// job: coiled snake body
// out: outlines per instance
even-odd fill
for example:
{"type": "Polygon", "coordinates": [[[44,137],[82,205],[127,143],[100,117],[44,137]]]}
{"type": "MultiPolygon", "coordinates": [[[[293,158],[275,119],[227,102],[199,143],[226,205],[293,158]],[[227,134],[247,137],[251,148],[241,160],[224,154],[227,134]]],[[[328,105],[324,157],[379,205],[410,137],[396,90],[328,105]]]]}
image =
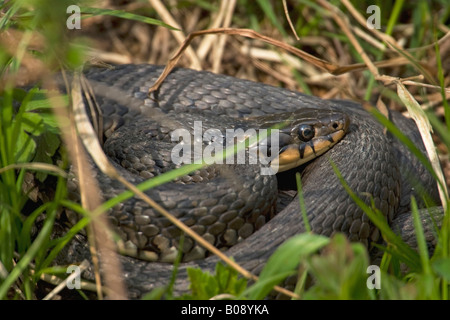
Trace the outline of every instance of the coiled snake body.
{"type": "MultiPolygon", "coordinates": [[[[422,194],[415,194],[419,184],[436,200],[437,194],[434,180],[419,162],[398,142],[383,132],[383,128],[359,104],[347,101],[330,101],[267,85],[216,74],[176,68],[164,82],[155,99],[148,99],[147,91],[162,71],[161,67],[146,65],[125,65],[110,69],[92,69],[86,73],[103,113],[106,137],[105,152],[130,170],[121,171],[126,178],[135,183],[172,168],[166,143],[172,131],[182,126],[191,127],[194,120],[201,121],[205,128],[235,128],[245,123],[240,119],[270,115],[275,119],[277,115],[312,108],[318,114],[346,114],[350,121],[346,136],[325,154],[306,164],[302,170],[303,191],[310,225],[315,233],[327,235],[342,231],[352,240],[358,240],[367,244],[380,238],[378,232],[343,188],[330,165],[330,160],[334,162],[351,188],[359,195],[371,195],[376,205],[393,225],[401,221],[395,228],[407,238],[412,236],[405,233],[412,221],[403,214],[408,212],[411,193],[420,199],[422,194]]],[[[231,247],[225,251],[246,269],[258,273],[273,251],[289,237],[305,231],[297,197],[275,209],[277,182],[275,177],[259,175],[260,166],[215,165],[182,178],[183,183],[203,180],[201,192],[187,185],[173,183],[150,190],[149,195],[210,241],[224,247],[231,247]],[[197,219],[192,219],[186,212],[192,213],[197,219]],[[278,212],[269,222],[265,220],[278,212]]],[[[157,215],[143,202],[132,198],[109,212],[110,219],[126,244],[139,250],[155,251],[149,255],[156,260],[170,261],[176,254],[175,247],[179,231],[157,215]]],[[[173,265],[160,262],[152,262],[121,256],[126,280],[131,296],[136,297],[158,286],[166,285],[170,279],[173,265]]],[[[204,257],[204,250],[187,238],[182,249],[188,262],[181,263],[176,284],[177,291],[187,290],[186,269],[190,265],[212,270],[217,261],[215,257],[204,257]]],[[[394,112],[391,117],[398,127],[424,150],[420,137],[413,122],[394,112]]],[[[74,240],[66,252],[67,262],[79,261],[90,255],[85,245],[74,240]]],[[[124,189],[119,184],[99,172],[98,177],[105,198],[116,195],[124,189]]]]}

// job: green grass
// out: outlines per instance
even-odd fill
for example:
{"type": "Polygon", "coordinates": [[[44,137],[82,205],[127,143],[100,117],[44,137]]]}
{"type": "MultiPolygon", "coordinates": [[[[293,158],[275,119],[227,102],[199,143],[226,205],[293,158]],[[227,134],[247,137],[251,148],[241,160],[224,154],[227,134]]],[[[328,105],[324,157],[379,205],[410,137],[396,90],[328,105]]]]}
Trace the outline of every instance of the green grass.
{"type": "MultiPolygon", "coordinates": [[[[61,268],[52,267],[52,261],[65,244],[78,232],[90,223],[90,212],[67,199],[65,181],[51,165],[58,163],[65,169],[66,156],[60,143],[58,123],[50,111],[52,104],[43,91],[36,89],[27,92],[18,88],[16,81],[19,69],[32,60],[41,62],[47,71],[62,65],[77,67],[84,61],[86,42],[77,37],[68,38],[64,27],[66,15],[61,13],[72,1],[23,1],[4,2],[1,6],[4,14],[0,19],[0,31],[22,31],[15,51],[8,43],[0,42],[0,59],[2,77],[0,99],[0,299],[35,299],[37,281],[43,273],[61,273],[61,268]],[[58,212],[63,207],[69,208],[84,217],[61,239],[51,239],[52,228],[58,212]],[[29,203],[34,191],[22,188],[30,172],[34,173],[38,186],[54,181],[54,196],[47,202],[29,203]],[[39,32],[44,38],[40,48],[30,49],[34,32],[39,32]],[[31,163],[44,163],[50,166],[37,170],[31,163]],[[38,219],[41,226],[39,232],[33,233],[33,225],[38,219]]],[[[307,234],[296,236],[281,246],[269,261],[255,284],[249,286],[234,270],[218,265],[214,276],[193,270],[188,273],[193,281],[192,293],[188,298],[206,299],[225,293],[228,297],[258,299],[265,297],[274,285],[301,270],[295,293],[306,299],[449,299],[450,263],[450,213],[445,212],[436,250],[429,257],[414,198],[411,203],[419,247],[417,251],[411,249],[392,233],[386,223],[373,207],[365,205],[351,189],[347,191],[380,229],[387,244],[381,266],[382,289],[371,290],[367,286],[369,260],[365,248],[360,244],[349,243],[341,234],[331,238],[307,234]],[[405,274],[397,271],[401,262],[411,269],[405,274]],[[305,286],[307,276],[317,280],[312,286],[305,286]]],[[[436,14],[435,7],[445,6],[445,1],[419,1],[415,4],[397,0],[392,7],[382,1],[377,1],[381,9],[381,24],[386,27],[384,33],[395,36],[403,26],[408,25],[415,31],[406,37],[408,49],[429,45],[428,39],[440,39],[443,33],[434,22],[444,24],[449,18],[449,8],[436,14]]],[[[315,36],[324,39],[332,38],[340,43],[348,61],[359,62],[361,58],[341,30],[326,27],[325,20],[332,26],[334,22],[321,6],[311,1],[292,1],[289,11],[299,37],[315,36]]],[[[262,1],[239,1],[240,6],[233,16],[233,22],[244,29],[250,27],[262,33],[271,33],[286,38],[291,32],[284,18],[281,2],[262,1]]],[[[445,147],[450,150],[450,111],[443,87],[449,70],[444,70],[437,44],[433,50],[437,57],[437,76],[436,83],[440,85],[446,125],[432,112],[426,114],[445,147]]],[[[91,8],[87,1],[83,10],[87,15],[112,16],[144,22],[150,25],[165,25],[150,8],[143,11],[155,15],[143,17],[137,12],[127,13],[122,10],[102,10],[91,8]]],[[[369,100],[373,95],[380,94],[395,102],[397,98],[368,72],[360,72],[361,99],[369,100]]],[[[140,190],[158,186],[198,168],[192,164],[143,183],[140,190]]],[[[322,92],[324,88],[308,82],[308,74],[299,69],[292,77],[299,80],[299,86],[314,94],[322,92]]],[[[386,58],[387,53],[361,40],[362,47],[369,53],[374,61],[386,58]]],[[[392,124],[377,116],[388,129],[409,147],[419,158],[423,158],[392,124]]],[[[126,192],[102,204],[102,208],[107,209],[131,197],[132,192],[126,192]]],[[[205,1],[198,6],[204,17],[214,14],[217,7],[205,1]]],[[[406,66],[400,70],[402,78],[416,74],[418,69],[413,66],[406,66]]],[[[319,56],[321,46],[303,44],[304,48],[319,56]]],[[[355,6],[363,15],[370,1],[359,1],[355,6]]],[[[192,4],[182,3],[179,11],[195,9],[192,4]]],[[[411,53],[416,60],[422,59],[425,50],[411,53]]],[[[340,1],[331,2],[347,13],[340,1]]],[[[149,297],[158,298],[163,293],[159,290],[149,297]]]]}
{"type": "MultiPolygon", "coordinates": [[[[45,255],[44,247],[49,238],[56,212],[57,206],[65,191],[63,179],[59,177],[54,199],[47,203],[37,208],[28,216],[24,216],[24,207],[28,198],[27,192],[23,192],[24,180],[28,169],[27,162],[50,162],[51,158],[59,145],[59,140],[56,133],[57,129],[47,117],[45,110],[39,115],[30,111],[37,111],[30,108],[29,102],[34,91],[24,96],[20,107],[16,113],[12,105],[13,94],[17,91],[11,88],[5,90],[1,98],[0,121],[0,169],[17,164],[25,164],[20,170],[2,170],[0,177],[0,259],[4,268],[10,273],[0,284],[0,297],[4,299],[8,290],[20,275],[24,274],[24,296],[30,299],[33,295],[32,291],[36,278],[30,274],[30,264],[33,259],[37,267],[45,255]],[[31,229],[36,218],[42,214],[46,216],[41,232],[35,239],[31,240],[31,229]],[[12,264],[16,259],[16,254],[20,257],[16,266],[12,264]]],[[[43,181],[47,178],[47,170],[36,173],[36,179],[43,181]]]]}

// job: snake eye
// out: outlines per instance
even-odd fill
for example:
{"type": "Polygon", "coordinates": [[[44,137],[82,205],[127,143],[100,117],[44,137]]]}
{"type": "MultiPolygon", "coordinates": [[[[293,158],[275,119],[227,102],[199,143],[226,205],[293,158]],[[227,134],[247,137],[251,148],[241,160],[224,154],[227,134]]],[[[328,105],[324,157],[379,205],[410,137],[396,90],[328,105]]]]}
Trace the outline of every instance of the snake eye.
{"type": "Polygon", "coordinates": [[[309,125],[303,124],[298,127],[298,135],[299,139],[305,142],[311,140],[314,136],[314,130],[311,125],[309,125]]]}

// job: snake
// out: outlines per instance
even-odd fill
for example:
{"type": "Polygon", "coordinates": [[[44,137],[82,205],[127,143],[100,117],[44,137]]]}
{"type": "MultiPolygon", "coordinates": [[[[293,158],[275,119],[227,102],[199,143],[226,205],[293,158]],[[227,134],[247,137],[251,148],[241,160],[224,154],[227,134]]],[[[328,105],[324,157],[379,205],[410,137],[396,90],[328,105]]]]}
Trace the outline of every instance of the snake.
{"type": "MultiPolygon", "coordinates": [[[[201,133],[215,127],[213,138],[197,138],[203,150],[214,143],[214,137],[224,137],[226,129],[243,130],[268,128],[283,123],[279,130],[279,150],[274,148],[272,160],[284,171],[269,175],[261,174],[262,164],[213,164],[145,192],[206,240],[217,246],[248,271],[258,274],[274,251],[289,238],[306,231],[302,216],[294,179],[296,172],[301,172],[303,198],[312,232],[327,236],[342,232],[352,241],[358,241],[368,246],[382,240],[379,232],[343,187],[331,164],[335,165],[350,188],[368,204],[373,203],[383,214],[393,229],[410,243],[415,242],[410,211],[410,199],[413,194],[423,207],[426,199],[439,203],[435,180],[421,162],[396,138],[385,132],[384,127],[359,103],[347,100],[328,100],[294,91],[261,83],[213,73],[175,67],[152,98],[147,93],[164,68],[160,66],[128,64],[105,68],[92,68],[85,72],[102,115],[105,152],[125,178],[136,184],[182,166],[172,161],[174,147],[183,147],[179,139],[172,139],[171,133],[180,128],[193,132],[196,122],[202,125],[201,133]]],[[[181,231],[138,198],[132,198],[107,211],[114,231],[123,239],[125,246],[138,252],[138,257],[119,255],[130,298],[138,298],[155,288],[168,285],[174,269],[173,262],[177,255],[181,231]]],[[[190,289],[186,268],[193,267],[213,271],[218,258],[209,254],[192,239],[186,237],[181,248],[184,261],[178,265],[175,292],[182,293],[190,289]]],[[[66,263],[80,262],[90,256],[85,235],[79,234],[63,251],[60,261],[66,263]]],[[[424,147],[416,126],[412,120],[392,111],[389,119],[425,153],[424,147]]],[[[97,169],[97,178],[105,200],[126,190],[121,184],[97,169]]],[[[86,278],[94,278],[90,270],[83,273],[86,278]]],[[[68,184],[76,185],[76,178],[68,184]]]]}

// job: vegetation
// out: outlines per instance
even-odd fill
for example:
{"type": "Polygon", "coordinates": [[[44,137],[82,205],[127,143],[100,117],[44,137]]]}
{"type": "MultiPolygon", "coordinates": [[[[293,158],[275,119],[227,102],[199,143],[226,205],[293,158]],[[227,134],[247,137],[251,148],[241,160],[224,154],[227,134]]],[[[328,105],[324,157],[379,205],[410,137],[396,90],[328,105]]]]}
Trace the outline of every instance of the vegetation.
{"type": "MultiPolygon", "coordinates": [[[[0,299],[42,299],[42,280],[51,274],[66,278],[66,267],[54,267],[51,262],[73,235],[88,225],[99,210],[94,207],[83,207],[68,199],[66,188],[67,151],[71,134],[65,135],[64,112],[69,100],[52,93],[55,87],[50,74],[62,67],[77,69],[88,60],[92,62],[165,64],[188,33],[209,28],[229,27],[250,29],[296,47],[335,66],[363,63],[364,67],[334,76],[317,65],[262,42],[238,36],[196,37],[177,65],[229,74],[296,90],[326,98],[342,98],[374,102],[373,97],[381,97],[389,108],[402,111],[421,105],[435,132],[434,138],[445,174],[449,180],[450,112],[448,103],[450,76],[450,8],[445,1],[314,1],[302,0],[280,1],[174,1],[165,6],[158,0],[146,2],[117,0],[81,3],[81,29],[68,29],[73,12],[67,13],[71,0],[9,0],[0,3],[0,299]],[[52,237],[53,224],[62,208],[68,208],[84,216],[68,234],[56,239],[52,237]],[[376,11],[366,12],[372,4],[379,8],[379,29],[369,29],[365,23],[376,11]]],[[[190,296],[168,298],[187,298],[208,299],[214,297],[261,299],[271,292],[273,286],[286,277],[299,274],[294,293],[304,299],[450,299],[450,215],[447,209],[438,237],[438,246],[430,257],[412,199],[419,249],[417,253],[391,235],[385,223],[377,220],[377,211],[369,206],[364,209],[381,230],[388,243],[381,265],[382,289],[371,289],[367,286],[369,261],[365,248],[360,244],[350,243],[340,234],[331,239],[305,233],[289,240],[273,255],[255,284],[249,285],[231,268],[218,265],[215,276],[190,270],[194,290],[190,296]],[[401,262],[411,268],[405,275],[399,268],[401,262]],[[316,279],[313,286],[306,286],[308,275],[316,279]]],[[[148,188],[167,181],[193,168],[185,168],[148,182],[141,188],[148,188]]],[[[101,209],[109,208],[131,196],[130,192],[102,204],[101,209]]],[[[396,128],[380,118],[390,131],[397,135],[396,128]]],[[[147,297],[162,297],[159,289],[147,297]]],[[[444,195],[443,202],[448,203],[448,196],[444,195]]]]}

